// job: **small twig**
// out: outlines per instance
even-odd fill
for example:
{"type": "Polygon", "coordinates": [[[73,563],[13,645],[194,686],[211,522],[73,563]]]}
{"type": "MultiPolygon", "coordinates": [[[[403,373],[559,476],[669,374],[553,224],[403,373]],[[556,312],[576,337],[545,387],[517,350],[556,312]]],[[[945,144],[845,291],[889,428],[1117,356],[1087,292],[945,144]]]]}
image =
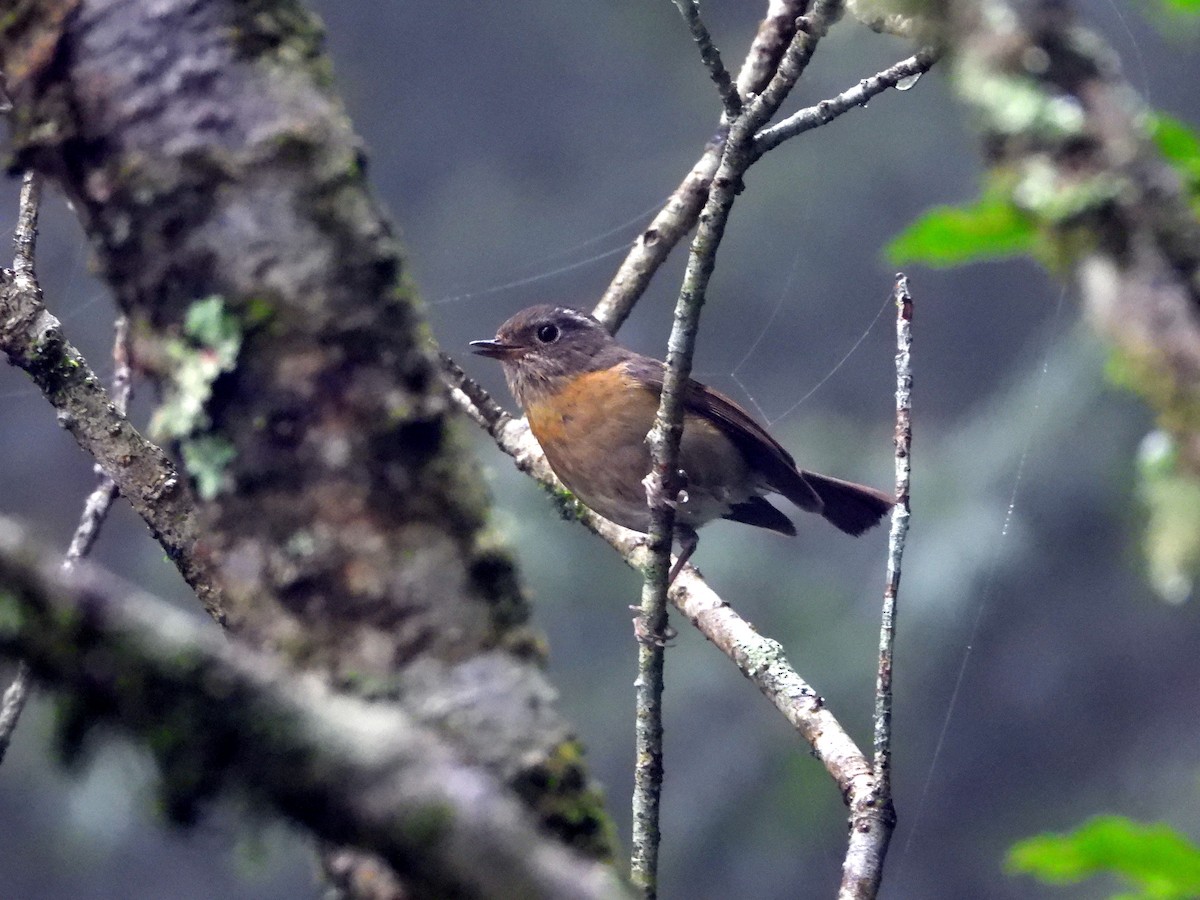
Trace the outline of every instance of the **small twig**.
{"type": "Polygon", "coordinates": [[[882,607],[874,720],[874,760],[870,789],[850,799],[850,833],[838,896],[839,900],[874,900],[880,887],[884,862],[896,821],[891,789],[892,685],[896,612],[902,560],[910,516],[911,389],[912,303],[906,276],[898,274],[894,288],[897,316],[895,463],[897,500],[892,512],[885,587],[882,607]]]}
{"type": "MultiPolygon", "coordinates": [[[[79,559],[86,557],[91,549],[118,493],[116,482],[98,465],[94,467],[98,483],[85,502],[81,518],[64,559],[64,569],[69,571],[79,559]]],[[[132,387],[128,342],[128,319],[121,315],[116,321],[113,354],[115,368],[112,383],[113,404],[118,414],[125,415],[132,387]]]]}
{"type": "Polygon", "coordinates": [[[510,416],[480,385],[468,376],[449,354],[440,351],[439,355],[443,369],[443,376],[450,389],[462,392],[467,403],[458,400],[458,405],[465,410],[490,434],[495,438],[496,430],[510,416]]]}
{"type": "Polygon", "coordinates": [[[727,117],[731,120],[739,114],[742,107],[741,98],[737,90],[706,25],[700,15],[697,0],[672,0],[687,24],[711,77],[717,88],[727,117]]]}
{"type": "Polygon", "coordinates": [[[896,392],[895,457],[895,490],[896,502],[892,512],[889,542],[886,581],[882,610],[875,718],[874,753],[874,766],[882,795],[890,796],[892,694],[892,668],[895,633],[896,606],[901,576],[901,566],[911,514],[910,509],[912,368],[912,327],[913,305],[906,276],[902,273],[897,275],[894,292],[897,314],[896,392]]]}
{"type": "Polygon", "coordinates": [[[855,86],[831,98],[797,112],[786,119],[760,132],[755,139],[752,153],[756,159],[785,141],[829,122],[854,108],[864,106],[873,97],[895,86],[906,78],[918,77],[929,70],[941,56],[940,48],[928,47],[920,50],[912,56],[868,78],[863,79],[855,86]]]}
{"type": "MultiPolygon", "coordinates": [[[[805,69],[821,37],[841,13],[841,0],[817,0],[802,29],[798,27],[767,87],[732,120],[720,163],[708,191],[675,309],[658,412],[647,438],[652,464],[645,483],[651,521],[647,541],[650,562],[645,568],[640,610],[641,625],[652,637],[666,633],[668,576],[675,517],[675,502],[681,486],[678,476],[679,449],[683,431],[683,397],[690,374],[699,318],[728,218],[746,172],[754,160],[750,153],[756,132],[774,115],[805,69]]],[[[640,643],[636,687],[636,757],[634,774],[631,879],[647,899],[657,896],[658,820],[663,768],[661,704],[664,648],[660,640],[644,640],[640,643]]]]}
{"type": "Polygon", "coordinates": [[[769,0],[767,12],[760,23],[738,77],[737,85],[739,93],[744,99],[762,91],[776,72],[783,54],[792,41],[798,22],[809,6],[809,0],[769,0]]]}
{"type": "Polygon", "coordinates": [[[39,177],[34,171],[26,171],[23,176],[19,199],[18,218],[14,233],[15,254],[13,266],[13,271],[18,287],[23,290],[37,289],[34,264],[40,207],[41,182],[39,177]]]}

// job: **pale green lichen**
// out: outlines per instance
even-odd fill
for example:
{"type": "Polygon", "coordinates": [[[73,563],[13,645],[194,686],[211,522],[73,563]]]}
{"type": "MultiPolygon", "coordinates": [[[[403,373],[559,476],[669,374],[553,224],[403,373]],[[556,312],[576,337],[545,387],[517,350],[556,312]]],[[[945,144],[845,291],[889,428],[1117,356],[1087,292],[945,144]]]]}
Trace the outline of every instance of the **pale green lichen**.
{"type": "Polygon", "coordinates": [[[1032,77],[997,73],[970,59],[964,59],[957,72],[960,90],[965,98],[979,107],[990,129],[1000,134],[1017,135],[1035,135],[1054,142],[1083,133],[1086,122],[1083,109],[1073,98],[1048,92],[1044,86],[1032,77]]]}
{"type": "Polygon", "coordinates": [[[1020,208],[1032,214],[1045,223],[1051,225],[1061,225],[1103,208],[1117,198],[1126,185],[1124,180],[1109,173],[1100,173],[1078,180],[1065,179],[1061,170],[1046,156],[1036,156],[1022,167],[1020,179],[1012,191],[1013,202],[1020,208]]]}
{"type": "Polygon", "coordinates": [[[151,433],[158,439],[183,439],[210,426],[205,407],[211,397],[213,384],[220,375],[234,369],[241,346],[242,335],[239,321],[226,311],[222,297],[212,296],[192,304],[185,318],[182,337],[166,341],[164,352],[172,367],[168,374],[171,382],[166,399],[156,412],[150,426],[151,433]]]}
{"type": "Polygon", "coordinates": [[[156,440],[178,440],[186,471],[194,478],[199,497],[211,500],[220,493],[225,481],[225,471],[235,454],[234,447],[227,439],[206,433],[212,424],[206,409],[214,384],[221,375],[235,370],[242,343],[242,326],[240,320],[226,310],[223,298],[215,295],[192,303],[186,314],[181,336],[166,341],[164,351],[170,364],[166,397],[152,419],[150,430],[156,440]]]}
{"type": "Polygon", "coordinates": [[[181,449],[185,467],[194,480],[197,493],[201,499],[210,500],[219,495],[225,486],[227,468],[236,455],[236,450],[228,440],[217,435],[205,434],[182,442],[181,449]]]}
{"type": "Polygon", "coordinates": [[[1200,575],[1200,479],[1178,468],[1174,442],[1165,431],[1154,431],[1144,439],[1139,454],[1139,492],[1147,514],[1143,546],[1149,579],[1156,592],[1167,602],[1182,603],[1194,595],[1196,578],[1200,575]]]}

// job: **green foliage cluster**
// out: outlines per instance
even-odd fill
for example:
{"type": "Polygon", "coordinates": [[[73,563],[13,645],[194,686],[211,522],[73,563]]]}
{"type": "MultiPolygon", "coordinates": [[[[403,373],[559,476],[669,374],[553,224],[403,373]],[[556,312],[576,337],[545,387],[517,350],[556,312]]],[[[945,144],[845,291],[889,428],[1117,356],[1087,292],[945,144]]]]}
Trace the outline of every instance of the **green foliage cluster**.
{"type": "MultiPolygon", "coordinates": [[[[1179,175],[1189,198],[1193,212],[1200,217],[1200,132],[1180,120],[1157,111],[1150,119],[1149,128],[1151,138],[1164,159],[1174,168],[1179,175]]],[[[1200,12],[1200,0],[1186,0],[1195,4],[1196,8],[1200,12]]]]}
{"type": "MultiPolygon", "coordinates": [[[[1100,176],[1067,186],[1057,181],[1048,168],[1034,165],[1019,178],[1000,170],[988,178],[979,200],[959,206],[941,205],[926,212],[893,239],[885,250],[892,264],[922,263],[936,268],[1029,254],[1050,265],[1061,255],[1048,226],[1059,226],[1112,198],[1122,187],[1116,178],[1100,176]]],[[[1148,133],[1165,161],[1177,171],[1194,208],[1200,216],[1200,131],[1164,113],[1154,113],[1148,121],[1148,133]]]]}
{"type": "Polygon", "coordinates": [[[1071,884],[1104,874],[1114,875],[1132,887],[1132,891],[1113,894],[1114,900],[1183,900],[1200,896],[1200,847],[1168,826],[1161,824],[1143,824],[1120,816],[1099,816],[1064,834],[1044,834],[1021,841],[1010,850],[1007,867],[1011,873],[1029,874],[1048,884],[1071,884]]]}

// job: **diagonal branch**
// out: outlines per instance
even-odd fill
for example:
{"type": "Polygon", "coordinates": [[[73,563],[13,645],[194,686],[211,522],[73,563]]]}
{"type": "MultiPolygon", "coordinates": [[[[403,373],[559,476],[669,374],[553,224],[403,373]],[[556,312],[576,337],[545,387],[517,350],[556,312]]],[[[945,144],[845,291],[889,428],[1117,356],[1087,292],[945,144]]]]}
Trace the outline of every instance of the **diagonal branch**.
{"type": "Polygon", "coordinates": [[[700,15],[697,0],[673,0],[685,21],[700,52],[702,60],[708,69],[711,77],[717,88],[727,117],[733,120],[740,112],[742,107],[741,98],[736,89],[708,29],[700,15]]]}
{"type": "Polygon", "coordinates": [[[72,690],[89,710],[152,742],[172,784],[202,785],[201,792],[238,789],[323,838],[378,852],[426,896],[609,898],[628,895],[611,868],[576,855],[536,829],[527,811],[479,767],[463,764],[432,731],[415,723],[397,703],[363,701],[331,690],[314,676],[305,678],[245,644],[233,645],[186,614],[146,595],[133,593],[93,567],[82,565],[67,576],[53,556],[26,538],[12,521],[0,520],[0,653],[26,658],[38,679],[72,690]],[[166,720],[185,743],[175,746],[162,727],[166,720]]]}
{"type": "Polygon", "coordinates": [[[911,468],[912,319],[913,307],[906,277],[901,273],[896,279],[894,297],[897,309],[896,400],[895,449],[896,503],[892,511],[884,598],[882,607],[874,724],[874,786],[850,800],[850,832],[838,900],[874,900],[881,882],[884,862],[896,821],[891,789],[892,681],[896,613],[902,560],[911,512],[909,487],[911,468]]]}
{"type": "Polygon", "coordinates": [[[797,112],[780,122],[759,132],[754,142],[753,155],[755,160],[785,141],[829,122],[856,107],[865,106],[871,98],[897,85],[905,79],[917,77],[929,70],[940,59],[941,49],[927,46],[912,56],[868,78],[862,80],[855,86],[831,98],[797,112]]]}
{"type": "MultiPolygon", "coordinates": [[[[24,292],[39,292],[35,269],[37,226],[40,209],[40,177],[32,170],[24,174],[18,206],[18,220],[14,233],[15,255],[13,267],[13,280],[24,292]]],[[[64,571],[69,571],[77,562],[88,554],[116,494],[115,482],[97,465],[97,472],[100,482],[87,499],[80,521],[62,564],[64,571]]],[[[31,673],[25,661],[20,659],[14,679],[0,701],[0,764],[4,759],[32,686],[31,673]]],[[[131,379],[128,358],[128,330],[126,318],[122,317],[118,320],[114,352],[114,404],[118,413],[124,416],[131,388],[131,379]]]]}

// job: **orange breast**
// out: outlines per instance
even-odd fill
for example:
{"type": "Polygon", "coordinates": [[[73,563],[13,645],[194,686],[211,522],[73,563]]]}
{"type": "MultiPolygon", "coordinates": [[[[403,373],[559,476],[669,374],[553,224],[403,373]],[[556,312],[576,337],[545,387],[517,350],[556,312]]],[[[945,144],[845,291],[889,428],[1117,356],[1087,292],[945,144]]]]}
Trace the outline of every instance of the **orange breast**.
{"type": "MultiPolygon", "coordinates": [[[[648,530],[649,517],[642,480],[650,469],[650,454],[645,439],[657,412],[659,394],[636,381],[621,366],[577,376],[555,393],[543,397],[526,409],[530,425],[556,474],[587,506],[615,522],[640,531],[648,530]]],[[[711,423],[692,413],[686,416],[680,466],[687,472],[690,503],[678,510],[679,517],[696,526],[724,512],[729,502],[735,502],[749,493],[749,472],[744,459],[727,437],[711,423]]]]}

